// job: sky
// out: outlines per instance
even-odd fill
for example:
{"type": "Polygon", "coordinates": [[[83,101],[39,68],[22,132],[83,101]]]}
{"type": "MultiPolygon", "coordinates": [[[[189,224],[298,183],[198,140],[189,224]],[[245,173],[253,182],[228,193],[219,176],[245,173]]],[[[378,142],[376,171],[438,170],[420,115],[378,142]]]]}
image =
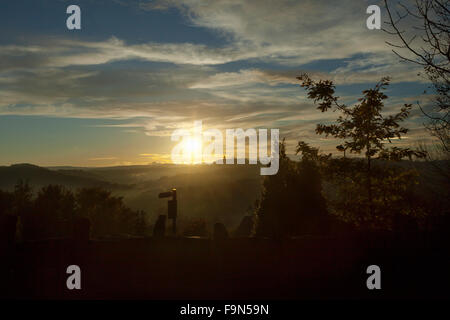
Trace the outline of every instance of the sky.
{"type": "MultiPolygon", "coordinates": [[[[316,123],[329,123],[338,116],[332,112],[321,113],[307,97],[295,77],[306,71],[315,79],[329,79],[334,81],[337,93],[345,103],[351,105],[357,102],[362,90],[372,87],[384,76],[391,76],[392,83],[387,90],[386,114],[394,113],[403,104],[420,102],[426,109],[432,98],[431,93],[423,94],[429,85],[418,73],[422,70],[413,64],[401,62],[385,41],[396,42],[391,36],[381,30],[370,30],[366,27],[367,7],[376,3],[381,7],[382,22],[387,19],[382,1],[348,0],[334,1],[312,0],[208,0],[131,0],[39,1],[5,0],[0,3],[0,164],[29,163],[44,166],[104,166],[142,164],[170,161],[170,153],[175,144],[170,138],[173,131],[182,128],[191,128],[196,120],[202,120],[204,129],[263,128],[279,128],[281,138],[286,138],[288,153],[293,153],[297,142],[303,140],[324,151],[336,153],[337,142],[315,134],[316,123]],[[68,30],[66,8],[73,3],[81,8],[81,30],[68,30]]],[[[405,139],[393,143],[411,145],[433,141],[423,127],[424,120],[416,104],[406,125],[410,130],[405,139]]]]}

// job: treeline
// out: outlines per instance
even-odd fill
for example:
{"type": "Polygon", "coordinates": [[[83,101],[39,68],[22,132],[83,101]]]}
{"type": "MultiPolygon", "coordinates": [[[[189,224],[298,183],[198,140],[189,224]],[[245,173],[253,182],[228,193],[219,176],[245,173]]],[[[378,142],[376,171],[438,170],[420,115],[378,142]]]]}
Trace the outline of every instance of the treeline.
{"type": "Polygon", "coordinates": [[[34,194],[29,184],[21,181],[15,186],[14,191],[10,192],[0,190],[0,218],[2,222],[11,217],[17,218],[17,227],[16,238],[24,240],[33,240],[72,236],[75,231],[76,222],[83,219],[89,221],[91,237],[97,238],[121,234],[145,235],[148,231],[148,227],[145,212],[132,210],[124,205],[122,197],[113,196],[110,191],[96,187],[79,189],[74,192],[60,185],[50,185],[43,187],[34,194]]]}
{"type": "Polygon", "coordinates": [[[273,238],[308,235],[333,235],[356,231],[386,231],[404,233],[417,233],[421,232],[446,233],[450,231],[449,193],[448,184],[445,180],[426,176],[421,178],[421,172],[415,168],[413,162],[407,161],[397,163],[389,160],[378,160],[372,164],[371,208],[367,188],[366,165],[362,159],[317,157],[318,149],[306,145],[312,153],[303,153],[303,158],[299,161],[290,160],[286,155],[284,142],[281,147],[279,174],[264,179],[262,194],[254,209],[254,218],[255,224],[254,235],[273,238]],[[432,183],[437,183],[432,190],[425,186],[419,180],[433,179],[432,183]]]}

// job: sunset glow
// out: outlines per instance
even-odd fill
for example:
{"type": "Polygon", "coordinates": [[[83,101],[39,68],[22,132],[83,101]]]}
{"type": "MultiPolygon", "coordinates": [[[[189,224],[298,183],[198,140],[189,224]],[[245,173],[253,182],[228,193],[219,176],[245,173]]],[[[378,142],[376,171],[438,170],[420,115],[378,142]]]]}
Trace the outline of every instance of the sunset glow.
{"type": "Polygon", "coordinates": [[[201,163],[202,155],[202,142],[201,140],[197,138],[190,137],[183,140],[183,151],[185,155],[185,159],[186,159],[185,163],[190,164],[196,164],[201,163]]]}

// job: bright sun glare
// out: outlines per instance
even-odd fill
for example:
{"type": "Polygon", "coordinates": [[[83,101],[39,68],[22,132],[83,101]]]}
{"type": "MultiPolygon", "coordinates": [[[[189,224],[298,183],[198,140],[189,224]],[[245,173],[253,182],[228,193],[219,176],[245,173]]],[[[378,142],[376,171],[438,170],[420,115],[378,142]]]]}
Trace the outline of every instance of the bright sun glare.
{"type": "Polygon", "coordinates": [[[202,146],[202,142],[200,139],[194,138],[188,138],[184,140],[183,145],[183,151],[185,155],[189,158],[191,160],[186,162],[190,163],[194,163],[201,162],[202,146]]]}
{"type": "Polygon", "coordinates": [[[184,144],[184,148],[186,152],[191,153],[201,153],[202,145],[201,141],[198,139],[193,138],[189,138],[185,140],[184,144]]]}

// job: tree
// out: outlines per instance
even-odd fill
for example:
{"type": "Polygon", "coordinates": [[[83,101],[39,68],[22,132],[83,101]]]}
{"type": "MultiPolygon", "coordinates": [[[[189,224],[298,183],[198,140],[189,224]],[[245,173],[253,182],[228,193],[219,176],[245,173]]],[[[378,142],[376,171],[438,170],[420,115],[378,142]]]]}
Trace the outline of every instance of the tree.
{"type": "Polygon", "coordinates": [[[75,218],[76,204],[74,195],[71,191],[60,185],[49,185],[41,188],[34,202],[33,214],[35,217],[35,222],[37,230],[39,234],[39,238],[62,237],[71,233],[71,227],[75,218]]]}
{"type": "Polygon", "coordinates": [[[95,187],[90,188],[82,188],[77,191],[76,198],[78,205],[79,215],[86,217],[90,220],[92,227],[92,234],[96,236],[103,236],[117,234],[121,228],[123,230],[124,225],[121,225],[119,221],[123,207],[122,198],[112,196],[110,191],[95,187]]]}
{"type": "Polygon", "coordinates": [[[13,207],[14,199],[13,193],[1,190],[0,191],[0,217],[2,217],[8,214],[9,214],[13,213],[11,211],[13,207]]]}
{"type": "Polygon", "coordinates": [[[32,189],[28,183],[22,180],[21,180],[14,186],[13,197],[13,207],[12,211],[19,219],[20,230],[23,238],[26,239],[35,239],[38,231],[35,226],[35,222],[33,214],[33,196],[32,189]]]}
{"type": "MultiPolygon", "coordinates": [[[[384,211],[389,202],[381,186],[387,178],[400,183],[401,174],[393,170],[381,172],[379,167],[374,167],[373,159],[393,160],[397,161],[404,158],[421,157],[426,156],[423,152],[401,147],[387,147],[395,137],[399,139],[409,130],[399,124],[407,118],[412,104],[405,104],[397,114],[386,116],[382,115],[384,100],[388,98],[383,92],[389,84],[389,78],[384,78],[372,89],[363,90],[363,96],[356,105],[350,107],[339,102],[339,97],[335,96],[335,87],[332,81],[327,80],[313,81],[306,73],[296,78],[301,81],[301,86],[306,89],[308,97],[318,104],[318,108],[322,113],[331,110],[342,113],[333,124],[317,124],[316,133],[322,135],[331,136],[344,141],[336,147],[338,151],[359,154],[363,153],[365,161],[351,161],[347,159],[332,162],[328,168],[328,173],[336,177],[340,176],[341,185],[347,189],[342,194],[346,199],[340,202],[341,206],[338,211],[348,210],[353,213],[358,212],[356,221],[358,221],[382,217],[384,211]],[[366,191],[361,193],[361,188],[366,191]],[[388,172],[392,175],[384,175],[388,172]]],[[[309,150],[310,157],[318,157],[316,150],[309,150]]],[[[298,149],[306,149],[301,141],[298,149]]],[[[407,184],[412,176],[408,175],[407,180],[402,182],[407,184]]]]}
{"type": "Polygon", "coordinates": [[[396,43],[386,42],[394,48],[393,52],[403,60],[423,67],[426,77],[431,83],[437,95],[434,108],[431,112],[427,112],[419,105],[422,112],[429,120],[425,127],[440,141],[441,149],[448,155],[450,151],[450,136],[449,115],[450,95],[449,91],[450,83],[450,0],[416,0],[413,6],[408,6],[400,2],[395,9],[389,6],[388,1],[384,0],[389,19],[388,26],[384,31],[395,36],[400,41],[396,43]]]}
{"type": "Polygon", "coordinates": [[[315,234],[326,233],[327,214],[326,203],[322,193],[322,187],[320,174],[317,166],[313,158],[309,156],[304,156],[300,162],[290,160],[286,155],[284,139],[280,145],[279,158],[279,170],[276,175],[268,176],[264,179],[262,195],[256,210],[256,227],[255,234],[258,236],[264,236],[274,238],[279,238],[287,236],[296,236],[304,234],[315,234]]]}
{"type": "Polygon", "coordinates": [[[13,202],[14,209],[14,213],[19,216],[26,213],[30,212],[32,207],[32,199],[33,195],[31,186],[25,181],[19,180],[17,184],[15,185],[13,194],[14,196],[14,204],[13,202]]]}
{"type": "Polygon", "coordinates": [[[147,220],[146,213],[146,212],[142,210],[138,210],[135,214],[136,214],[136,216],[134,224],[134,233],[137,235],[141,236],[145,236],[149,235],[151,230],[147,220]]]}
{"type": "Polygon", "coordinates": [[[12,193],[0,190],[0,252],[3,248],[3,245],[9,241],[9,235],[11,234],[10,223],[11,221],[15,222],[17,218],[16,216],[13,216],[11,211],[13,207],[14,198],[12,193]]]}
{"type": "Polygon", "coordinates": [[[90,221],[92,226],[92,234],[95,236],[105,236],[123,234],[143,234],[145,230],[137,225],[141,223],[145,223],[145,213],[141,211],[135,211],[125,206],[122,197],[112,196],[111,192],[97,187],[79,189],[76,194],[77,208],[79,216],[87,217],[90,221]]]}

